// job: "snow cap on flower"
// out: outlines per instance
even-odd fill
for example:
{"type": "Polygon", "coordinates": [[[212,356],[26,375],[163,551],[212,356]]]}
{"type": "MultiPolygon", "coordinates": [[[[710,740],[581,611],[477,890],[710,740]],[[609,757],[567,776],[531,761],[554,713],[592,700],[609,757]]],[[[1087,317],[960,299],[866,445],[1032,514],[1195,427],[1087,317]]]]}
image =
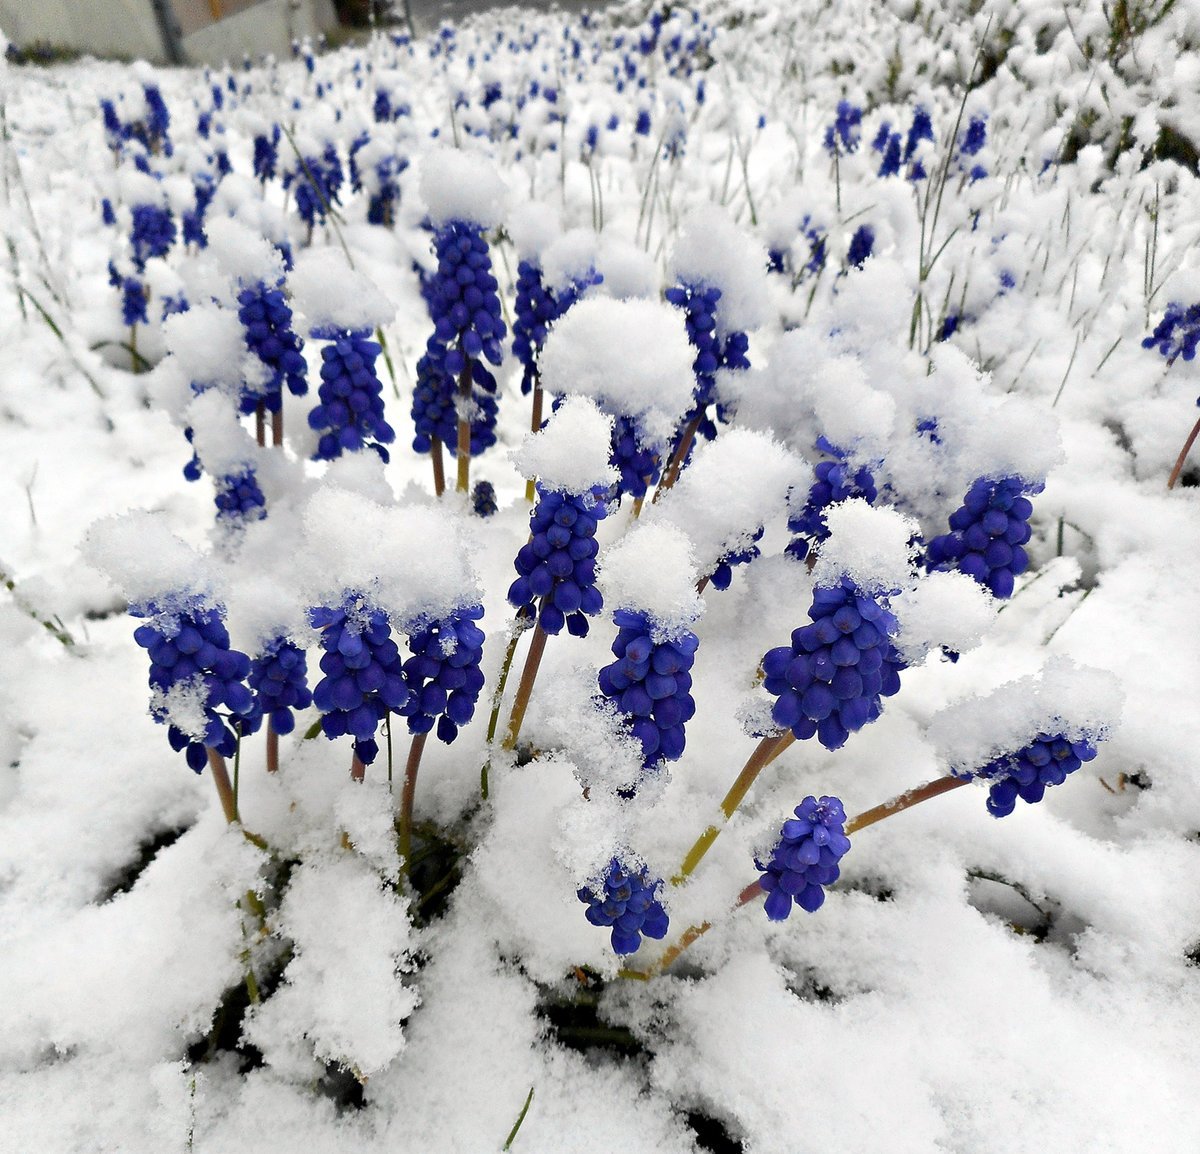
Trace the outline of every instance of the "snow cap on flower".
{"type": "Polygon", "coordinates": [[[517,252],[518,260],[532,262],[540,265],[545,252],[561,236],[558,221],[558,211],[544,203],[536,201],[523,201],[510,210],[506,224],[506,230],[517,252]]]}
{"type": "Polygon", "coordinates": [[[606,411],[635,418],[642,437],[651,443],[666,444],[691,402],[695,379],[692,370],[693,351],[688,342],[682,313],[664,303],[641,300],[622,301],[599,297],[581,301],[551,327],[539,363],[544,388],[558,394],[583,394],[598,401],[606,411]]]}
{"type": "Polygon", "coordinates": [[[184,595],[208,590],[212,585],[212,575],[208,561],[170,531],[167,515],[160,512],[136,511],[101,520],[90,529],[81,544],[80,551],[84,561],[106,576],[132,604],[145,604],[166,594],[184,595]]]}
{"type": "Polygon", "coordinates": [[[346,590],[357,590],[366,594],[395,621],[402,625],[419,617],[440,618],[461,606],[479,603],[481,592],[466,549],[461,520],[441,509],[385,506],[363,495],[325,485],[310,499],[303,516],[308,545],[302,555],[315,559],[304,577],[308,605],[339,605],[346,590]]]}
{"type": "Polygon", "coordinates": [[[269,286],[276,286],[283,277],[283,263],[278,248],[259,232],[231,217],[216,217],[205,222],[205,234],[208,240],[208,252],[215,259],[222,270],[236,285],[248,287],[260,282],[269,286]]]}
{"type": "Polygon", "coordinates": [[[372,331],[392,320],[396,309],[368,277],[351,267],[345,254],[336,248],[310,248],[301,253],[289,278],[293,304],[296,310],[303,314],[311,331],[326,330],[372,331]]]}
{"type": "Polygon", "coordinates": [[[865,593],[890,592],[909,585],[911,569],[911,542],[920,530],[916,523],[890,507],[874,507],[859,499],[851,499],[828,507],[825,514],[830,536],[823,546],[813,574],[817,586],[836,586],[844,575],[849,578],[865,593]]]}
{"type": "Polygon", "coordinates": [[[613,423],[612,418],[603,413],[589,396],[567,396],[541,431],[527,435],[520,448],[513,453],[514,463],[523,476],[538,479],[544,490],[579,494],[613,484],[618,473],[609,463],[610,440],[613,423]]]}
{"type": "Polygon", "coordinates": [[[553,293],[558,294],[571,287],[573,283],[584,280],[595,272],[598,255],[597,234],[591,229],[576,228],[569,230],[558,237],[541,253],[541,264],[545,286],[553,293]]]}
{"type": "Polygon", "coordinates": [[[602,557],[598,582],[607,606],[613,610],[625,609],[642,612],[653,621],[659,640],[674,637],[694,623],[702,611],[703,603],[695,591],[698,577],[690,541],[681,530],[667,522],[653,524],[641,523],[608,548],[602,557]]]}
{"type": "Polygon", "coordinates": [[[806,472],[805,464],[766,433],[731,427],[715,440],[697,448],[692,462],[663,500],[643,510],[643,517],[648,523],[669,522],[679,527],[691,541],[700,575],[707,575],[729,553],[751,546],[756,529],[783,513],[788,489],[806,472]]]}
{"type": "Polygon", "coordinates": [[[760,244],[737,226],[725,210],[712,204],[695,210],[686,218],[671,260],[672,279],[684,285],[717,288],[722,293],[714,316],[721,334],[756,329],[764,323],[768,310],[767,254],[760,244]]]}
{"type": "Polygon", "coordinates": [[[946,572],[931,572],[890,598],[890,605],[901,626],[892,640],[906,663],[914,666],[932,649],[942,646],[960,654],[977,646],[995,618],[999,603],[976,580],[954,569],[946,572]]]}
{"type": "Polygon", "coordinates": [[[197,389],[216,388],[229,396],[238,396],[243,388],[267,383],[267,368],[246,347],[243,327],[235,311],[214,306],[197,304],[185,312],[171,315],[163,324],[164,341],[187,382],[197,389]]]}
{"type": "Polygon", "coordinates": [[[1054,657],[1039,673],[1010,681],[987,693],[957,702],[935,715],[927,732],[940,760],[955,772],[970,773],[998,755],[1025,747],[1040,733],[1064,735],[1070,741],[1105,739],[1119,720],[1123,696],[1116,676],[1109,671],[1076,665],[1067,658],[1054,657]]]}
{"type": "Polygon", "coordinates": [[[257,447],[247,431],[238,420],[227,399],[215,390],[208,390],[196,397],[187,407],[184,420],[193,431],[192,443],[205,470],[214,477],[236,474],[254,466],[257,455],[257,447]]]}
{"type": "Polygon", "coordinates": [[[487,230],[498,226],[504,218],[507,190],[503,180],[492,162],[485,156],[456,149],[442,148],[427,153],[422,161],[419,191],[435,227],[454,221],[475,224],[487,230]]]}
{"type": "Polygon", "coordinates": [[[640,247],[628,240],[607,232],[600,235],[597,257],[597,269],[603,279],[598,291],[605,295],[622,300],[635,298],[648,299],[657,297],[660,290],[659,273],[654,259],[640,247]]]}

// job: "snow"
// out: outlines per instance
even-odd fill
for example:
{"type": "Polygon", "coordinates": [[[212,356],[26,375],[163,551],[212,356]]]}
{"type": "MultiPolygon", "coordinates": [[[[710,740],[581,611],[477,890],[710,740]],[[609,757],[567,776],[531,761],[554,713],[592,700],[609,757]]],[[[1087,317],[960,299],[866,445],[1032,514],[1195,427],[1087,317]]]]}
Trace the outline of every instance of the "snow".
{"type": "Polygon", "coordinates": [[[507,195],[505,184],[492,162],[484,155],[446,148],[430,151],[422,160],[420,193],[435,226],[457,221],[471,223],[486,229],[494,228],[503,220],[507,195]]]}
{"type": "Polygon", "coordinates": [[[617,472],[609,462],[609,442],[612,430],[612,417],[605,414],[591,398],[578,393],[566,397],[541,431],[529,434],[513,456],[514,463],[523,476],[536,479],[547,490],[579,494],[586,493],[598,486],[607,486],[617,478],[617,472]]]}
{"type": "MultiPolygon", "coordinates": [[[[783,5],[706,0],[649,24],[642,5],[592,15],[489,13],[408,46],[382,33],[363,46],[211,73],[84,60],[43,69],[5,61],[0,509],[0,1150],[146,1152],[500,1150],[533,1087],[513,1149],[528,1154],[779,1150],[1195,1152],[1197,1105],[1200,774],[1197,458],[1169,492],[1165,480],[1197,413],[1198,368],[1141,346],[1170,302],[1197,299],[1197,178],[1181,157],[1200,135],[1195,7],[1174,5],[1114,43],[1103,3],[783,5]],[[320,712],[300,710],[269,774],[261,728],[230,762],[244,829],[227,827],[207,767],[197,776],[167,744],[128,607],[193,597],[224,607],[234,647],[251,655],[280,635],[306,650],[309,687],[328,670],[307,612],[353,593],[387,610],[401,655],[418,620],[481,604],[484,689],[453,744],[428,737],[415,781],[413,862],[396,845],[413,737],[394,714],[362,782],[352,779],[350,738],[307,737],[320,712]],[[537,259],[558,284],[594,267],[604,278],[553,330],[542,366],[565,400],[537,432],[512,359],[496,369],[497,439],[435,498],[430,461],[410,450],[412,386],[431,326],[412,264],[431,263],[427,222],[464,214],[490,232],[494,275],[511,320],[517,257],[537,259]],[[525,475],[574,494],[609,485],[612,413],[641,413],[667,448],[692,391],[692,352],[660,294],[684,269],[722,288],[721,330],[752,329],[751,371],[718,373],[720,402],[674,485],[634,503],[610,494],[595,546],[604,605],[587,634],[548,637],[516,749],[501,741],[536,633],[521,633],[501,695],[515,554],[530,538],[525,475]],[[798,741],[763,770],[686,885],[670,882],[754,749],[773,700],[760,683],[763,656],[806,622],[814,589],[847,575],[888,597],[906,667],[881,716],[835,751],[798,741]],[[1053,729],[1097,740],[1098,755],[1040,801],[996,821],[977,782],[861,830],[819,912],[769,923],[758,900],[735,904],[800,799],[836,793],[852,815],[1053,729]],[[312,461],[321,344],[307,343],[308,396],[284,395],[281,445],[234,406],[267,379],[236,321],[236,284],[279,280],[288,251],[297,330],[378,326],[394,372],[379,358],[391,452],[312,461]],[[618,708],[597,691],[622,605],[698,635],[685,754],[651,776],[618,708]],[[1033,488],[1029,567],[1003,602],[958,572],[925,572],[920,556],[977,478],[1009,476],[1033,488]],[[669,937],[620,959],[575,894],[617,855],[663,879],[669,937]],[[147,263],[148,319],[129,329],[107,267],[129,276],[132,205],[191,210],[197,173],[216,178],[204,249],[175,245],[147,263]],[[928,173],[939,172],[980,44],[989,68],[971,87],[965,115],[987,114],[981,179],[952,157],[945,185],[880,174],[879,127],[906,133],[917,103],[929,109],[937,141],[920,146],[928,173]],[[296,186],[253,174],[253,137],[279,122],[306,158],[343,168],[334,216],[310,232],[296,211],[296,186]],[[785,554],[787,512],[834,454],[872,473],[879,496],[834,505],[811,567],[785,554]],[[151,81],[169,104],[174,153],[108,147],[97,105],[143,117],[151,81]],[[215,525],[213,470],[253,463],[269,513],[232,534],[215,525]],[[358,163],[403,156],[394,225],[372,225],[347,163],[362,132],[358,163]],[[833,159],[821,144],[841,98],[862,106],[861,143],[833,159]],[[727,554],[758,548],[726,590],[695,589],[727,554]],[[846,267],[850,236],[865,223],[876,241],[863,268],[846,267]],[[386,126],[371,116],[378,87],[410,108],[386,126]],[[663,948],[703,924],[710,927],[659,974],[663,948]],[[495,485],[496,513],[472,512],[475,482],[495,485]],[[803,219],[825,231],[824,266],[815,267],[803,219]],[[207,140],[197,128],[216,84],[224,95],[207,140]],[[189,426],[206,473],[186,482],[189,426]],[[164,302],[183,296],[190,311],[163,319],[164,302]],[[100,197],[114,198],[116,226],[101,223],[100,197]],[[768,244],[790,265],[765,272],[768,244]]],[[[198,733],[201,684],[186,679],[158,705],[198,733]]],[[[279,170],[301,171],[285,134],[279,170]]]]}
{"type": "Polygon", "coordinates": [[[581,300],[552,326],[538,362],[544,388],[553,393],[591,396],[609,415],[634,417],[642,445],[664,447],[690,404],[694,385],[692,366],[694,355],[688,342],[682,312],[662,302],[597,298],[581,300]]]}

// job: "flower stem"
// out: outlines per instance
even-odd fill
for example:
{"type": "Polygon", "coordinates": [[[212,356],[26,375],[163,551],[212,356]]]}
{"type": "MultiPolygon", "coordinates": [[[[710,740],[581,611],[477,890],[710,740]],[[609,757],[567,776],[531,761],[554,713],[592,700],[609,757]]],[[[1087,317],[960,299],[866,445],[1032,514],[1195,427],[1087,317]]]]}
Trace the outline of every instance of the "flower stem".
{"type": "MultiPolygon", "coordinates": [[[[847,835],[899,813],[913,806],[967,784],[971,779],[947,775],[903,793],[852,818],[844,827],[847,835]]],[[[706,922],[690,927],[645,971],[630,970],[622,971],[620,976],[644,980],[664,971],[683,951],[711,928],[713,923],[706,922]]],[[[742,890],[734,907],[739,908],[766,894],[757,879],[742,890]]]]}
{"type": "Polygon", "coordinates": [[[272,443],[274,447],[282,447],[283,443],[283,412],[281,408],[273,412],[271,421],[272,427],[272,443]]]}
{"type": "Polygon", "coordinates": [[[279,766],[279,735],[268,719],[266,738],[266,768],[269,773],[277,773],[279,766]]]}
{"type": "MultiPolygon", "coordinates": [[[[729,820],[743,799],[760,772],[790,746],[796,739],[790,730],[781,735],[763,738],[750,757],[720,805],[725,823],[729,820]]],[[[671,880],[673,885],[679,885],[690,876],[721,832],[722,826],[711,825],[702,833],[684,859],[678,872],[671,880]]]]}
{"type": "Polygon", "coordinates": [[[465,493],[469,492],[470,456],[470,418],[469,407],[472,389],[472,380],[471,361],[466,358],[464,369],[460,375],[458,384],[459,406],[457,433],[457,491],[465,493]]]}
{"type": "Polygon", "coordinates": [[[412,827],[416,782],[421,759],[428,734],[419,732],[413,736],[406,765],[399,818],[397,823],[398,851],[403,861],[403,869],[411,885],[410,861],[412,854],[412,827]]]}
{"type": "Polygon", "coordinates": [[[216,789],[226,821],[231,824],[238,823],[240,819],[232,786],[224,757],[211,747],[207,747],[208,762],[216,789]]]}
{"type": "Polygon", "coordinates": [[[1180,475],[1189,452],[1200,434],[1200,418],[1198,418],[1185,442],[1172,470],[1167,485],[1168,489],[1173,489],[1180,475]]]}
{"type": "MultiPolygon", "coordinates": [[[[531,419],[531,432],[536,433],[541,429],[544,398],[544,392],[540,382],[540,377],[535,374],[533,384],[531,419]]],[[[533,503],[536,496],[536,482],[532,478],[527,480],[525,497],[528,502],[533,503]]]]}
{"type": "Polygon", "coordinates": [[[901,812],[919,803],[967,784],[971,778],[948,775],[909,790],[885,802],[859,814],[846,823],[844,828],[847,835],[901,812]]]}
{"type": "Polygon", "coordinates": [[[256,442],[259,447],[265,446],[265,407],[263,402],[259,401],[256,406],[255,411],[255,432],[256,442]]]}
{"type": "Polygon", "coordinates": [[[507,732],[502,744],[503,749],[512,750],[516,745],[545,647],[547,635],[539,621],[535,627],[515,698],[507,732]]]}
{"type": "Polygon", "coordinates": [[[440,438],[432,437],[430,450],[434,479],[435,495],[441,497],[445,490],[445,479],[442,442],[440,438]]]}
{"type": "Polygon", "coordinates": [[[652,499],[652,504],[656,504],[664,493],[672,488],[690,450],[703,415],[701,410],[687,424],[673,453],[672,453],[665,471],[652,499]]]}
{"type": "MultiPolygon", "coordinates": [[[[494,742],[504,691],[520,636],[524,631],[528,619],[519,614],[512,629],[493,698],[492,707],[487,734],[487,746],[490,751],[494,742]]],[[[489,795],[490,753],[481,770],[480,780],[481,798],[486,801],[489,795]]]]}
{"type": "Polygon", "coordinates": [[[357,782],[363,782],[365,779],[365,764],[356,753],[352,757],[350,773],[351,779],[357,782]]]}

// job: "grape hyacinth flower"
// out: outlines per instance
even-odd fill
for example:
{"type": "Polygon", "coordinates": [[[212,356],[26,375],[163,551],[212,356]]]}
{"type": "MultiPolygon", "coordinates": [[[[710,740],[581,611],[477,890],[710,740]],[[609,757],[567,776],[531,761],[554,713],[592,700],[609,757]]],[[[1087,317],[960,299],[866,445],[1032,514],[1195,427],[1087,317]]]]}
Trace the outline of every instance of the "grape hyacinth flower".
{"type": "MultiPolygon", "coordinates": [[[[340,606],[320,606],[309,611],[310,624],[322,631],[320,668],[324,675],[313,690],[313,702],[321,712],[320,727],[329,739],[351,734],[356,761],[363,766],[373,763],[379,751],[375,736],[379,724],[390,710],[398,711],[407,704],[410,693],[404,674],[399,649],[392,637],[388,616],[360,594],[349,593],[340,606]]],[[[363,777],[358,764],[352,770],[352,776],[363,777]]]]}
{"type": "Polygon", "coordinates": [[[160,205],[145,203],[134,205],[131,210],[132,225],[130,238],[134,265],[140,273],[145,271],[146,264],[150,258],[165,256],[176,239],[176,227],[169,209],[160,205]]]}
{"type": "Polygon", "coordinates": [[[541,265],[529,260],[521,260],[518,265],[518,275],[516,287],[515,315],[513,325],[513,353],[523,367],[521,390],[524,395],[532,390],[536,373],[536,359],[545,341],[548,326],[558,317],[555,300],[545,285],[541,265]]]}
{"type": "Polygon", "coordinates": [[[764,688],[777,698],[772,710],[773,721],[802,741],[815,735],[826,749],[837,750],[851,734],[881,716],[881,697],[894,695],[900,688],[899,672],[906,666],[889,638],[898,630],[897,620],[878,598],[865,593],[846,577],[836,587],[816,587],[809,615],[811,623],[793,631],[791,645],[772,649],[763,657],[764,688]]]}
{"type": "Polygon", "coordinates": [[[864,224],[859,226],[852,235],[847,251],[847,266],[860,269],[873,253],[875,238],[874,230],[868,225],[864,224]]]}
{"type": "Polygon", "coordinates": [[[788,917],[794,904],[811,913],[820,908],[825,899],[825,888],[836,882],[840,874],[839,862],[852,846],[844,831],[846,818],[841,800],[830,796],[816,797],[809,795],[794,810],[795,817],[784,822],[768,863],[764,866],[756,861],[756,867],[764,872],[758,884],[766,893],[765,912],[771,921],[781,921],[788,917]]]}
{"type": "Polygon", "coordinates": [[[611,646],[615,661],[599,670],[598,681],[601,693],[616,704],[630,731],[642,744],[643,768],[650,769],[659,762],[678,760],[683,754],[686,742],[685,726],[695,713],[695,704],[690,694],[692,680],[690,672],[699,643],[697,636],[688,629],[666,638],[652,616],[644,612],[621,609],[612,614],[619,633],[611,646]]]}
{"type": "Polygon", "coordinates": [[[824,542],[830,535],[824,512],[829,506],[853,498],[860,498],[873,505],[878,493],[873,475],[867,466],[852,467],[845,452],[821,438],[818,447],[832,454],[835,459],[819,462],[814,469],[816,479],[803,506],[788,518],[788,530],[796,535],[786,548],[786,552],[801,561],[807,558],[813,546],[824,542]]]}
{"type": "Polygon", "coordinates": [[[266,516],[266,502],[253,468],[247,468],[240,473],[217,477],[215,500],[218,522],[240,527],[252,520],[259,520],[266,516]]]}
{"type": "Polygon", "coordinates": [[[761,555],[757,543],[763,537],[764,527],[760,524],[753,534],[751,542],[744,546],[727,552],[719,558],[715,567],[705,580],[703,584],[711,584],[716,591],[727,590],[732,582],[733,568],[749,564],[761,555]]]}
{"type": "Polygon", "coordinates": [[[332,460],[347,452],[355,452],[367,448],[374,450],[386,463],[390,457],[385,446],[395,440],[395,432],[385,419],[381,382],[375,370],[375,362],[382,350],[380,345],[370,338],[369,330],[342,330],[317,330],[313,335],[331,341],[322,348],[321,384],[318,391],[319,403],[308,415],[309,426],[320,434],[315,460],[332,460]]]}
{"type": "Polygon", "coordinates": [[[688,339],[697,351],[693,366],[696,379],[693,408],[687,419],[697,421],[697,429],[708,441],[716,437],[716,427],[707,414],[707,407],[716,400],[716,372],[723,368],[741,370],[751,367],[747,356],[749,341],[746,332],[736,331],[728,333],[723,341],[718,337],[716,315],[722,293],[718,287],[698,285],[678,285],[666,290],[665,297],[668,302],[684,310],[688,339]]]}
{"type": "Polygon", "coordinates": [[[669,927],[669,918],[658,897],[662,879],[651,879],[645,866],[635,872],[615,857],[610,862],[603,878],[593,885],[580,888],[577,892],[578,899],[588,905],[585,915],[590,923],[599,927],[612,927],[611,942],[614,952],[619,955],[633,954],[640,948],[642,936],[662,940],[669,927]]]}
{"type": "Polygon", "coordinates": [[[484,680],[480,667],[485,633],[474,623],[484,616],[482,605],[459,608],[442,619],[420,624],[408,637],[408,646],[413,655],[403,663],[403,671],[410,693],[407,703],[397,711],[407,718],[409,732],[414,735],[430,732],[436,723],[438,739],[447,744],[454,742],[460,728],[471,721],[484,680]]]}
{"type": "Polygon", "coordinates": [[[150,619],[134,631],[135,642],[150,653],[149,685],[153,691],[151,711],[156,722],[168,725],[168,739],[173,750],[184,752],[189,767],[199,774],[208,760],[208,749],[226,758],[235,755],[240,732],[253,732],[259,721],[253,694],[244,682],[250,670],[250,658],[231,648],[222,607],[202,597],[169,596],[163,600],[131,605],[132,616],[150,619]]]}
{"type": "Polygon", "coordinates": [[[1200,344],[1200,302],[1186,307],[1177,302],[1170,302],[1151,335],[1142,340],[1142,348],[1155,349],[1167,360],[1168,367],[1180,356],[1185,361],[1192,361],[1200,344]]]}
{"type": "Polygon", "coordinates": [[[1097,753],[1093,738],[1082,736],[1072,742],[1064,732],[1051,734],[1040,733],[1022,749],[1000,755],[983,766],[970,771],[952,769],[955,776],[961,778],[977,777],[991,782],[986,805],[989,813],[998,818],[1010,815],[1014,810],[1018,798],[1030,804],[1041,801],[1048,786],[1060,784],[1084,763],[1093,759],[1097,753]]]}
{"type": "Polygon", "coordinates": [[[838,102],[834,125],[827,126],[823,140],[824,148],[833,156],[843,153],[855,153],[861,139],[860,128],[863,113],[861,108],[856,107],[845,99],[838,102]]]}
{"type": "Polygon", "coordinates": [[[294,710],[307,709],[312,702],[313,695],[307,684],[307,661],[305,652],[287,637],[276,637],[265,644],[257,657],[252,660],[249,676],[249,685],[256,695],[259,712],[268,718],[271,729],[277,734],[284,735],[292,732],[295,726],[294,710]]]}
{"type": "Polygon", "coordinates": [[[499,367],[503,357],[501,343],[507,332],[483,226],[467,220],[449,220],[436,229],[434,240],[439,265],[429,292],[434,332],[425,350],[431,364],[456,382],[458,402],[469,410],[458,414],[457,437],[444,441],[451,453],[459,457],[458,489],[466,492],[469,487],[469,457],[494,442],[496,379],[484,362],[499,367]],[[480,405],[485,398],[493,401],[493,406],[480,405]],[[473,438],[480,450],[471,447],[473,438]]]}
{"type": "Polygon", "coordinates": [[[494,486],[489,481],[478,481],[473,488],[471,497],[472,509],[476,516],[487,518],[495,514],[498,510],[498,504],[494,486]]]}
{"type": "Polygon", "coordinates": [[[261,388],[253,392],[243,392],[240,404],[242,413],[253,413],[260,404],[265,412],[280,413],[282,405],[282,391],[285,385],[293,395],[300,396],[307,394],[306,364],[301,351],[303,342],[292,329],[292,312],[280,287],[270,288],[262,281],[241,289],[238,295],[238,317],[245,331],[245,338],[248,348],[268,369],[270,376],[261,388]]]}
{"type": "Polygon", "coordinates": [[[980,478],[973,483],[960,507],[949,517],[950,533],[935,537],[927,546],[926,563],[929,568],[956,569],[969,575],[999,598],[1004,599],[1012,595],[1015,577],[1027,570],[1029,560],[1024,547],[1032,532],[1028,522],[1034,506],[1024,494],[1041,492],[1042,484],[1011,476],[998,479],[980,478]]]}
{"type": "Polygon", "coordinates": [[[536,601],[542,600],[537,622],[546,634],[557,635],[565,625],[571,634],[582,637],[588,634],[588,616],[596,616],[603,607],[603,599],[595,584],[595,558],[598,551],[595,535],[598,523],[607,513],[600,487],[580,494],[544,489],[539,482],[537,489],[538,500],[530,516],[531,540],[519,550],[515,562],[518,576],[509,589],[508,602],[516,608],[532,610],[536,601]]]}

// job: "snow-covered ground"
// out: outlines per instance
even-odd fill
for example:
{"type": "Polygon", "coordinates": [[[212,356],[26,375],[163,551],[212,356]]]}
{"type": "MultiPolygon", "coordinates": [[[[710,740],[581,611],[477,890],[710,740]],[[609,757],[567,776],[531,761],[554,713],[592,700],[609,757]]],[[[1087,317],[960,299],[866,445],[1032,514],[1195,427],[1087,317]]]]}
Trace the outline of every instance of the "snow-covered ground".
{"type": "MultiPolygon", "coordinates": [[[[636,4],[591,17],[489,14],[415,44],[381,37],[363,49],[208,75],[97,63],[4,72],[0,407],[0,1151],[516,1151],[1193,1152],[1200,1143],[1200,593],[1200,456],[1166,484],[1198,409],[1195,362],[1142,346],[1170,306],[1197,303],[1200,16],[1191,5],[812,2],[718,1],[663,18],[636,4]],[[199,603],[226,612],[233,648],[254,656],[280,636],[306,650],[314,689],[322,637],[357,655],[356,613],[386,612],[401,652],[422,628],[481,605],[483,694],[455,740],[425,746],[408,829],[401,794],[412,743],[400,714],[352,767],[351,737],[308,736],[330,696],[301,711],[269,774],[261,728],[229,760],[242,824],[227,824],[204,749],[206,682],[161,686],[153,705],[194,744],[196,775],[147,711],[147,623],[170,639],[199,603]],[[531,639],[520,638],[489,743],[488,724],[516,610],[507,600],[530,529],[526,474],[595,521],[589,491],[610,482],[609,425],[623,419],[648,471],[663,466],[694,397],[680,286],[722,289],[690,334],[733,351],[686,469],[639,509],[628,492],[596,526],[601,609],[586,636],[550,635],[514,753],[503,742],[531,639]],[[410,413],[432,324],[417,273],[436,270],[431,228],[465,220],[486,237],[507,323],[494,443],[470,461],[470,480],[494,485],[498,512],[477,516],[448,455],[441,498],[410,413]],[[978,779],[857,832],[820,909],[771,922],[753,883],[804,797],[838,796],[849,814],[1026,746],[1041,732],[1099,751],[1040,801],[993,818],[978,779]],[[763,659],[808,621],[814,591],[846,580],[889,612],[901,687],[860,730],[807,737],[789,708],[826,716],[817,695],[782,693],[773,717],[802,731],[757,777],[727,823],[718,806],[771,723],[786,658],[763,659]],[[651,768],[608,675],[619,609],[650,620],[649,645],[696,645],[683,755],[651,768]],[[1033,503],[1027,567],[1000,597],[926,552],[977,479],[1012,481],[1033,503]],[[330,334],[378,332],[388,464],[369,448],[322,461],[332,404],[309,426],[330,334]],[[280,281],[304,342],[309,394],[283,393],[282,446],[256,445],[253,408],[268,375],[245,339],[237,293],[280,281]],[[550,332],[541,366],[548,393],[570,395],[536,440],[511,338],[520,261],[572,307],[550,332]],[[579,899],[615,858],[653,882],[670,928],[622,957],[579,899]],[[197,188],[209,189],[206,248],[176,240],[154,256],[154,223],[195,212],[197,188]],[[215,517],[213,478],[253,476],[268,513],[215,517]],[[333,216],[303,185],[353,160],[333,216]],[[827,514],[809,495],[832,461],[843,484],[827,514]],[[171,152],[155,139],[146,86],[166,100],[171,152]],[[724,831],[678,885],[681,861],[709,825],[724,831]],[[809,533],[811,565],[787,553],[789,513],[809,533]],[[143,285],[149,310],[132,338],[121,308],[143,285]],[[256,137],[277,147],[276,173],[257,179],[256,137]],[[351,623],[307,614],[351,595],[351,623]],[[118,126],[148,124],[145,147],[118,126]]],[[[652,696],[687,696],[675,656],[652,696]]]]}

